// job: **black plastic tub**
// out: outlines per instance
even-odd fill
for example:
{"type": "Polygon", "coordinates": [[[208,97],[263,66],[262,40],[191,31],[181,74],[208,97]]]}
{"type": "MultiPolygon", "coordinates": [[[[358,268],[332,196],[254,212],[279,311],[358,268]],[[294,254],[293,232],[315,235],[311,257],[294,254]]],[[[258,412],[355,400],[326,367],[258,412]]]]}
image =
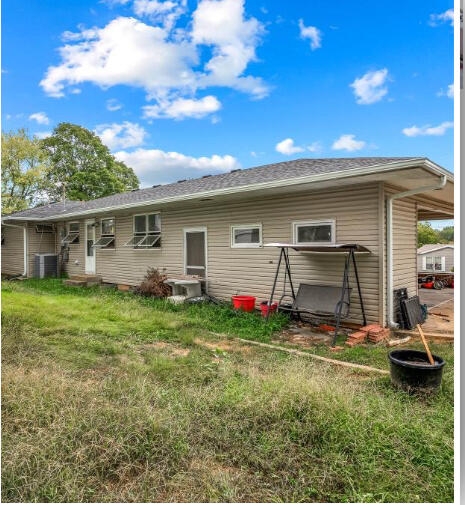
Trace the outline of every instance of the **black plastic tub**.
{"type": "Polygon", "coordinates": [[[428,393],[432,393],[437,391],[441,385],[443,369],[445,362],[440,356],[433,355],[434,365],[430,364],[426,353],[414,350],[402,349],[389,352],[391,382],[396,386],[410,392],[428,393]]]}

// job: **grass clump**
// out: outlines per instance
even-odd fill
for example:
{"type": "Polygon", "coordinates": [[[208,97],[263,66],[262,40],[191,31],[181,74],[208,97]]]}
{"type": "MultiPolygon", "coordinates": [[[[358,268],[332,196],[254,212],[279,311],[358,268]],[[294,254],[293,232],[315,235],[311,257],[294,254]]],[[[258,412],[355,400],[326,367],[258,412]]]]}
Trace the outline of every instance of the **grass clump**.
{"type": "MultiPolygon", "coordinates": [[[[215,337],[208,330],[234,335],[246,330],[255,332],[255,338],[268,338],[248,316],[229,324],[225,307],[194,306],[167,310],[162,302],[93,289],[69,291],[49,281],[7,285],[3,294],[2,371],[2,497],[3,501],[108,502],[227,502],[447,502],[453,500],[453,376],[446,374],[441,392],[426,401],[392,389],[388,377],[370,376],[290,355],[241,344],[225,336],[215,337]],[[82,314],[83,327],[70,317],[84,298],[91,301],[97,299],[95,315],[82,314]],[[28,304],[32,303],[40,313],[35,320],[28,304]]],[[[435,349],[443,356],[445,349],[435,349]]]]}

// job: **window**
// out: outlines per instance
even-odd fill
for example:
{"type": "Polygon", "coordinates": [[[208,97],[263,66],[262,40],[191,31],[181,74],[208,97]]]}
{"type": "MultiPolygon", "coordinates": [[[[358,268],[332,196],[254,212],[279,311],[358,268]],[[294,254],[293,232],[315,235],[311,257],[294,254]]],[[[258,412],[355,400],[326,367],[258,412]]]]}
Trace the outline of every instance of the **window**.
{"type": "Polygon", "coordinates": [[[434,269],[433,258],[432,256],[426,256],[426,260],[425,269],[428,270],[432,270],[434,269]]]}
{"type": "Polygon", "coordinates": [[[35,228],[36,232],[39,233],[53,233],[54,231],[54,226],[51,224],[37,224],[35,228]]]}
{"type": "Polygon", "coordinates": [[[261,224],[256,224],[252,225],[243,225],[231,226],[231,247],[236,248],[249,248],[260,247],[262,244],[262,229],[261,224]]]}
{"type": "Polygon", "coordinates": [[[101,220],[101,236],[93,245],[94,248],[104,249],[105,248],[114,248],[115,240],[115,218],[105,218],[101,220]]]}
{"type": "Polygon", "coordinates": [[[297,222],[293,223],[293,241],[297,244],[314,245],[335,244],[335,220],[326,220],[324,221],[315,221],[297,222]]]}
{"type": "Polygon", "coordinates": [[[161,215],[158,213],[153,213],[151,214],[135,215],[133,223],[133,235],[129,241],[123,246],[144,249],[147,248],[161,248],[161,215]]]}
{"type": "Polygon", "coordinates": [[[62,244],[78,244],[79,242],[80,224],[79,222],[69,222],[67,228],[67,232],[66,236],[62,239],[62,244]]]}
{"type": "Polygon", "coordinates": [[[423,258],[424,266],[424,270],[433,271],[445,271],[445,256],[427,256],[423,258]]]}

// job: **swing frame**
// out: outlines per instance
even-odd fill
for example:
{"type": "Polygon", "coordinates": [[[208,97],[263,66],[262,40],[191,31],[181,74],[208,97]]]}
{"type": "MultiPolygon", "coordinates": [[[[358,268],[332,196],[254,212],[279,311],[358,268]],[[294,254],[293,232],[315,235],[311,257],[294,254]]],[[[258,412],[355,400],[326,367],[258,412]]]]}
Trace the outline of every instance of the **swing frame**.
{"type": "MultiPolygon", "coordinates": [[[[280,253],[272,288],[267,307],[271,307],[275,293],[281,267],[284,263],[284,279],[283,294],[280,299],[278,306],[278,311],[284,296],[291,296],[293,301],[292,307],[289,312],[297,314],[300,320],[300,314],[304,312],[312,314],[310,309],[296,307],[296,296],[292,277],[291,266],[289,256],[289,249],[291,248],[297,251],[306,252],[325,253],[329,254],[334,253],[344,253],[345,260],[340,299],[336,305],[334,314],[336,321],[336,325],[333,337],[332,344],[334,347],[343,316],[343,305],[347,303],[347,292],[349,295],[349,300],[351,290],[349,280],[351,263],[353,267],[362,314],[363,326],[366,326],[367,322],[355,255],[356,252],[369,254],[371,252],[366,248],[358,244],[339,244],[319,246],[304,246],[296,244],[284,244],[276,243],[272,244],[266,244],[265,247],[279,247],[280,253]],[[288,281],[292,292],[290,295],[286,295],[286,287],[288,281]]],[[[268,321],[270,310],[269,308],[266,317],[266,321],[268,321]]]]}

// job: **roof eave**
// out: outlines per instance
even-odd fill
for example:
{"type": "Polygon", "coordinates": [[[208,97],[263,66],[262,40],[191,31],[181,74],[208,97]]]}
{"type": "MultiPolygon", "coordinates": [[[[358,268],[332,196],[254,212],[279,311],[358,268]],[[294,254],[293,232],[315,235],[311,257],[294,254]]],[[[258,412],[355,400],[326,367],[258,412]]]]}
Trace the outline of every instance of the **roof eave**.
{"type": "Polygon", "coordinates": [[[328,173],[284,179],[233,187],[162,198],[140,202],[131,202],[126,204],[90,209],[79,212],[64,212],[43,218],[19,216],[4,216],[4,220],[41,221],[54,221],[62,219],[128,209],[153,205],[159,205],[181,201],[240,193],[257,190],[269,189],[288,186],[328,181],[336,179],[349,178],[382,173],[414,167],[422,167],[437,175],[445,175],[449,181],[453,182],[453,175],[447,170],[426,158],[413,158],[408,160],[404,160],[383,164],[377,164],[364,167],[328,173]]]}

